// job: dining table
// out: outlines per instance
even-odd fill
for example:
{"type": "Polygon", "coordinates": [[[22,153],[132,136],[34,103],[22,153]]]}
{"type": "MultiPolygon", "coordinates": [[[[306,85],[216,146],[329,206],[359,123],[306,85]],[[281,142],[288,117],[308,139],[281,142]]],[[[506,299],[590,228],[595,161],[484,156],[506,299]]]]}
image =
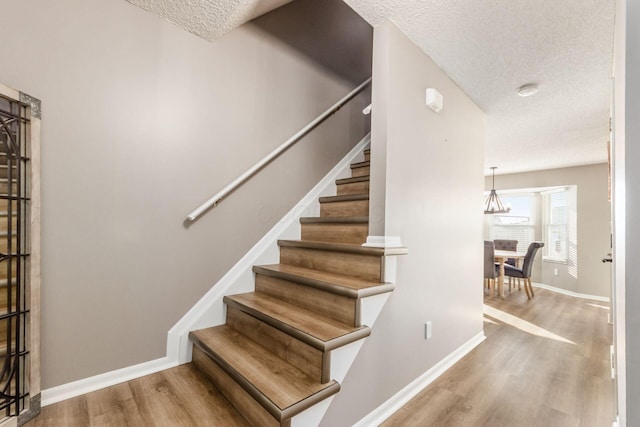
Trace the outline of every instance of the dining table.
{"type": "Polygon", "coordinates": [[[504,286],[505,270],[504,265],[508,259],[516,259],[518,263],[518,261],[524,259],[526,254],[523,252],[512,251],[506,250],[495,250],[494,254],[494,258],[497,263],[499,263],[499,274],[497,282],[498,284],[498,293],[501,299],[505,299],[504,286]]]}

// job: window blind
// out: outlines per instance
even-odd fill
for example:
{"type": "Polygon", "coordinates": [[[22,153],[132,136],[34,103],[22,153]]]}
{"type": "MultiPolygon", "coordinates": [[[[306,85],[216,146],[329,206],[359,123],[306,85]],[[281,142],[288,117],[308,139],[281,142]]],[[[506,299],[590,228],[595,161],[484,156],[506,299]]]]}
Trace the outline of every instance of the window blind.
{"type": "Polygon", "coordinates": [[[568,258],[568,236],[569,214],[569,192],[566,188],[561,190],[549,193],[543,193],[544,218],[545,240],[545,249],[544,251],[545,259],[562,262],[566,262],[568,258]]]}
{"type": "Polygon", "coordinates": [[[510,195],[500,195],[504,204],[512,208],[511,212],[507,214],[494,214],[489,226],[490,240],[505,239],[518,241],[517,251],[522,252],[526,251],[530,243],[534,240],[535,232],[535,200],[533,194],[514,194],[510,195]]]}

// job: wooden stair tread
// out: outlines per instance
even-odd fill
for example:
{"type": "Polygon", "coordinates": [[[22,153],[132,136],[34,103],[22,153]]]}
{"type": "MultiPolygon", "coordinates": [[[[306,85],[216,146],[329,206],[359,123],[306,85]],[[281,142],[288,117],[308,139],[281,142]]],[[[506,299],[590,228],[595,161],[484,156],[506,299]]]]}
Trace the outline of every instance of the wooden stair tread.
{"type": "Polygon", "coordinates": [[[329,196],[322,197],[318,198],[320,203],[328,203],[343,202],[354,201],[369,200],[369,194],[357,194],[353,195],[329,196]]]}
{"type": "MultiPolygon", "coordinates": [[[[7,287],[8,283],[8,279],[4,278],[6,279],[0,279],[0,288],[7,287]]],[[[16,278],[14,277],[11,282],[13,286],[15,286],[17,282],[16,278]]]]}
{"type": "Polygon", "coordinates": [[[332,379],[329,351],[369,336],[372,330],[367,326],[361,326],[360,299],[393,291],[392,283],[381,283],[384,256],[407,254],[407,248],[381,248],[364,246],[369,226],[370,149],[366,149],[364,161],[350,164],[352,177],[335,180],[338,195],[319,198],[320,217],[300,217],[302,240],[278,240],[281,264],[254,266],[256,291],[222,297],[227,309],[227,324],[191,332],[189,336],[194,344],[194,361],[220,390],[230,390],[227,398],[243,412],[252,425],[271,425],[274,417],[280,427],[291,425],[291,418],[339,392],[341,385],[332,379]]]}
{"type": "Polygon", "coordinates": [[[369,216],[355,216],[351,217],[300,217],[300,223],[305,224],[317,223],[346,224],[361,224],[363,223],[368,224],[369,220],[369,216]]]}
{"type": "Polygon", "coordinates": [[[357,299],[389,292],[394,289],[394,285],[390,283],[373,282],[347,276],[283,264],[254,266],[252,270],[256,273],[278,278],[302,284],[311,287],[324,290],[335,294],[357,299]]]}
{"type": "Polygon", "coordinates": [[[367,327],[354,327],[341,323],[322,315],[258,292],[249,292],[251,293],[240,294],[224,297],[224,302],[228,305],[245,312],[274,327],[288,333],[298,339],[322,351],[327,351],[369,336],[371,330],[367,327]]]}
{"type": "MultiPolygon", "coordinates": [[[[9,155],[8,154],[6,151],[2,150],[0,150],[0,157],[7,157],[15,160],[18,157],[13,154],[13,153],[9,155]]],[[[28,159],[30,158],[21,156],[18,158],[23,159],[28,159]]]]}
{"type": "Polygon", "coordinates": [[[278,240],[278,245],[281,247],[296,247],[300,248],[321,250],[348,253],[352,253],[366,255],[386,256],[393,255],[404,255],[408,253],[407,248],[403,247],[394,247],[388,248],[370,247],[354,244],[334,243],[298,240],[278,240]]]}
{"type": "Polygon", "coordinates": [[[341,386],[334,380],[324,384],[314,380],[292,365],[281,359],[244,335],[225,325],[190,332],[190,337],[195,344],[220,365],[223,370],[232,377],[255,399],[278,420],[286,419],[338,392],[341,386]]]}
{"type": "Polygon", "coordinates": [[[370,180],[370,176],[368,175],[364,175],[362,176],[347,178],[345,178],[336,180],[336,185],[347,184],[349,184],[361,182],[365,182],[370,180]]]}
{"type": "Polygon", "coordinates": [[[0,200],[10,200],[14,201],[21,200],[30,200],[30,198],[29,197],[19,196],[16,194],[18,192],[11,192],[13,193],[10,197],[7,192],[2,192],[4,193],[0,193],[0,200]]]}
{"type": "Polygon", "coordinates": [[[365,167],[369,167],[370,165],[370,161],[362,161],[364,162],[352,163],[350,167],[353,169],[365,167]]]}

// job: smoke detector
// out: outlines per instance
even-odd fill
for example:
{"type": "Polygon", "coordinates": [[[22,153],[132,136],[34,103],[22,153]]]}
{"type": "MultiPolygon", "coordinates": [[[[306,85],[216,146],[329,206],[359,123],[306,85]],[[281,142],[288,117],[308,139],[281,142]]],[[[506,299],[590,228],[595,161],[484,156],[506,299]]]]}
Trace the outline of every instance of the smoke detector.
{"type": "Polygon", "coordinates": [[[537,84],[532,83],[530,84],[526,84],[518,88],[517,92],[519,96],[524,97],[532,96],[538,92],[538,88],[537,84]]]}

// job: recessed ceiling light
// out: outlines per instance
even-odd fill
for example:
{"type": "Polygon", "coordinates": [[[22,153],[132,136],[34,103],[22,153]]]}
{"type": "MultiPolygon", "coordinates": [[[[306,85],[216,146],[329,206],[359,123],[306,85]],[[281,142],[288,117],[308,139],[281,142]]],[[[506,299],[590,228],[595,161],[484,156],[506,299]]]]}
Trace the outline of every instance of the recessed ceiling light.
{"type": "Polygon", "coordinates": [[[536,94],[538,91],[538,87],[536,84],[530,83],[532,84],[526,84],[520,87],[517,91],[518,95],[522,97],[527,97],[536,94]]]}

